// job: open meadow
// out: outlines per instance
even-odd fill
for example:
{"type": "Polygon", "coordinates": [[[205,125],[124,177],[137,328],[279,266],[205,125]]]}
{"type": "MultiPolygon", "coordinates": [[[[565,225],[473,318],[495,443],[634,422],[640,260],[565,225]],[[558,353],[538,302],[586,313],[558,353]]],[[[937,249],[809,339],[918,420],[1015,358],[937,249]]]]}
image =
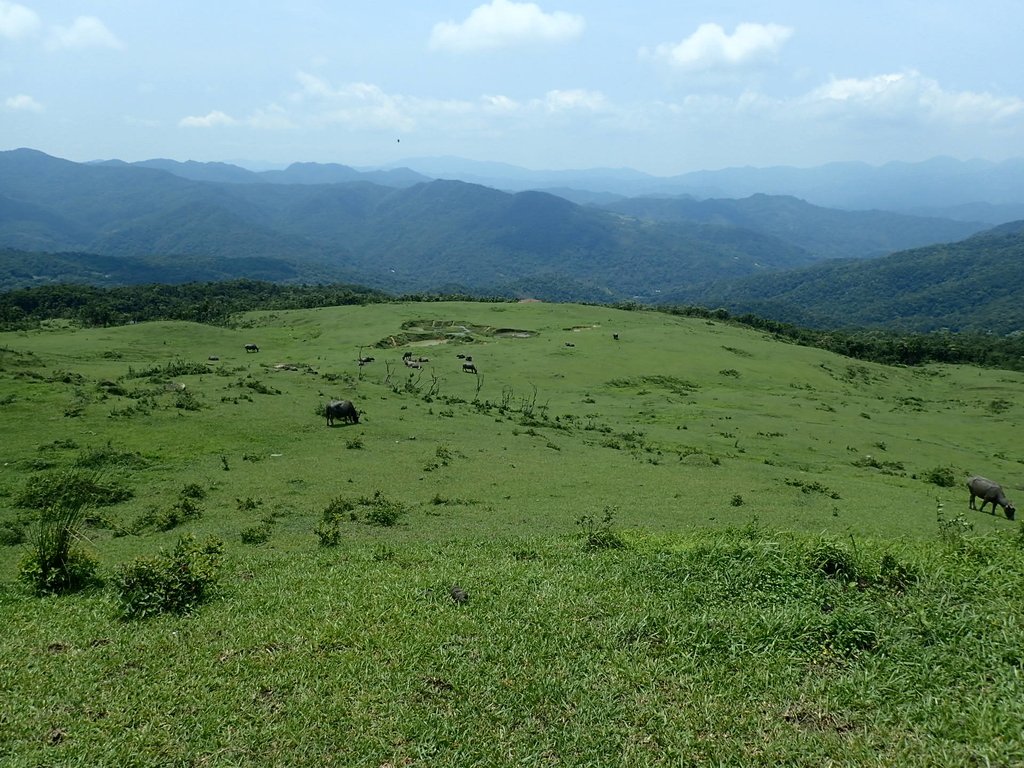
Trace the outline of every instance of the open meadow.
{"type": "Polygon", "coordinates": [[[1012,500],[1024,499],[1023,373],[958,366],[887,367],[801,346],[718,320],[570,304],[423,302],[248,313],[226,327],[167,321],[86,330],[55,322],[39,330],[0,334],[0,618],[0,763],[7,765],[299,766],[686,765],[1024,765],[1024,537],[1016,520],[968,509],[967,476],[981,474],[1000,481],[1012,500]],[[96,484],[76,545],[96,563],[96,582],[70,594],[38,596],[18,577],[38,518],[83,479],[96,484]],[[209,597],[184,611],[133,616],[115,587],[126,564],[170,552],[183,541],[216,550],[217,578],[209,597]],[[327,424],[323,409],[331,399],[352,400],[360,422],[327,424]]]}

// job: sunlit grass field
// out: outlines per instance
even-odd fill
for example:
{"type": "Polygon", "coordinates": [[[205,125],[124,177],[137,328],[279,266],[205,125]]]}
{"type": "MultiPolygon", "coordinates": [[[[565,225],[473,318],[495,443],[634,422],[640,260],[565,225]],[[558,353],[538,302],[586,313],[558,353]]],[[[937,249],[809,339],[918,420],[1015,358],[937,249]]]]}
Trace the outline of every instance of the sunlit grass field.
{"type": "Polygon", "coordinates": [[[23,543],[0,547],[0,613],[11,630],[0,635],[0,761],[14,765],[825,765],[1007,765],[1024,763],[1021,595],[1024,567],[1019,522],[967,509],[966,476],[979,473],[1002,482],[1010,499],[1024,498],[1018,424],[1024,414],[1024,374],[955,366],[885,367],[793,345],[719,321],[578,305],[425,302],[247,314],[228,328],[169,322],[85,330],[55,325],[39,331],[0,334],[0,523],[17,532],[39,513],[23,504],[32,480],[83,468],[132,493],[128,500],[91,510],[84,535],[105,579],[122,563],[172,547],[184,533],[223,540],[226,559],[218,593],[190,615],[123,621],[109,586],[58,597],[34,597],[17,579],[23,543]],[[328,427],[322,410],[329,399],[350,399],[362,413],[359,424],[328,427]],[[316,531],[332,506],[354,512],[334,520],[341,540],[323,547],[316,531]],[[370,524],[365,513],[375,498],[395,514],[388,524],[370,524]],[[403,354],[429,359],[416,369],[404,365],[403,354]],[[479,374],[463,373],[463,357],[471,356],[479,374]],[[463,603],[449,595],[456,583],[469,595],[463,603]]]}

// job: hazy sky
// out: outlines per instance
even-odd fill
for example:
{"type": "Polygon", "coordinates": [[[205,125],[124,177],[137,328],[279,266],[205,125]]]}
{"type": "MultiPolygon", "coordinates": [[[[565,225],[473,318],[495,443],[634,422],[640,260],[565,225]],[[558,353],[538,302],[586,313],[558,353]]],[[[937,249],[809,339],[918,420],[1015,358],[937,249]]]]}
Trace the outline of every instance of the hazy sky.
{"type": "Polygon", "coordinates": [[[336,162],[361,167],[441,154],[505,162],[537,169],[631,167],[659,175],[740,165],[814,165],[835,160],[916,161],[939,155],[997,160],[1024,155],[1024,0],[547,0],[361,0],[176,0],[0,0],[0,150],[26,146],[72,160],[165,158],[280,164],[296,161],[336,162]]]}

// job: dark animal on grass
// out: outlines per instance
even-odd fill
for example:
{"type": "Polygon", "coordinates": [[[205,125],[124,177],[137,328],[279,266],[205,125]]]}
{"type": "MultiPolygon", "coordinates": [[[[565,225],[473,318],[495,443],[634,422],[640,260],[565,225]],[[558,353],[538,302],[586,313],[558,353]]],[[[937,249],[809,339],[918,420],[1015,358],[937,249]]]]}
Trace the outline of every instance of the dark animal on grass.
{"type": "Polygon", "coordinates": [[[463,372],[477,374],[477,370],[474,363],[470,362],[464,362],[462,368],[463,372]]]}
{"type": "Polygon", "coordinates": [[[249,343],[244,345],[245,350],[247,353],[252,352],[259,352],[259,346],[253,343],[249,343]]]}
{"type": "Polygon", "coordinates": [[[371,356],[367,356],[365,357],[361,357],[357,360],[359,365],[364,365],[369,363],[374,362],[375,358],[371,356]]]}
{"type": "Polygon", "coordinates": [[[970,492],[969,509],[976,509],[975,502],[976,497],[983,500],[979,511],[983,511],[986,504],[991,503],[991,514],[995,515],[996,505],[1001,506],[1004,510],[1007,519],[1013,520],[1015,515],[1015,507],[1005,495],[1000,485],[988,479],[978,476],[972,476],[967,483],[970,492]]]}
{"type": "Polygon", "coordinates": [[[339,401],[333,400],[327,404],[325,411],[328,426],[333,426],[335,420],[339,420],[345,423],[359,423],[359,416],[358,412],[351,401],[343,400],[339,401]]]}

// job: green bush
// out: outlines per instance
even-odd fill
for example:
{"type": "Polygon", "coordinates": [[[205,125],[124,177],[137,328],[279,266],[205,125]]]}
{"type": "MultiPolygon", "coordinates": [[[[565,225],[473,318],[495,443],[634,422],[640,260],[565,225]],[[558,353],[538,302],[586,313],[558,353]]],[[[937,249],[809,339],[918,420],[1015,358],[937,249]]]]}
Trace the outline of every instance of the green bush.
{"type": "Polygon", "coordinates": [[[376,491],[372,499],[361,499],[365,508],[364,515],[365,522],[371,525],[386,527],[394,526],[398,522],[399,518],[408,511],[402,503],[388,499],[382,495],[380,491],[376,491]]]}
{"type": "Polygon", "coordinates": [[[97,581],[95,574],[99,564],[95,557],[78,547],[72,547],[61,560],[47,560],[34,548],[27,553],[19,565],[19,579],[27,584],[39,595],[60,594],[76,591],[97,581]]]}
{"type": "Polygon", "coordinates": [[[0,546],[12,546],[24,543],[26,540],[26,533],[23,525],[14,521],[6,521],[0,524],[0,546]]]}
{"type": "Polygon", "coordinates": [[[243,542],[249,544],[260,544],[264,543],[270,539],[273,532],[273,525],[269,522],[264,521],[258,525],[247,528],[241,531],[240,537],[243,542]]]}
{"type": "Polygon", "coordinates": [[[201,486],[196,483],[189,483],[184,486],[179,494],[181,498],[187,498],[199,500],[205,498],[207,494],[206,490],[201,486]]]}
{"type": "Polygon", "coordinates": [[[341,541],[341,531],[336,521],[330,521],[324,520],[313,530],[319,540],[319,546],[324,547],[336,547],[341,541]]]}
{"type": "Polygon", "coordinates": [[[924,473],[924,480],[940,487],[954,487],[957,483],[957,473],[954,467],[948,466],[938,466],[924,473]]]}
{"type": "Polygon", "coordinates": [[[116,568],[113,582],[123,618],[143,618],[161,613],[188,613],[211,596],[218,583],[223,553],[223,541],[211,536],[201,543],[189,534],[181,537],[171,551],[137,558],[116,568]]]}

